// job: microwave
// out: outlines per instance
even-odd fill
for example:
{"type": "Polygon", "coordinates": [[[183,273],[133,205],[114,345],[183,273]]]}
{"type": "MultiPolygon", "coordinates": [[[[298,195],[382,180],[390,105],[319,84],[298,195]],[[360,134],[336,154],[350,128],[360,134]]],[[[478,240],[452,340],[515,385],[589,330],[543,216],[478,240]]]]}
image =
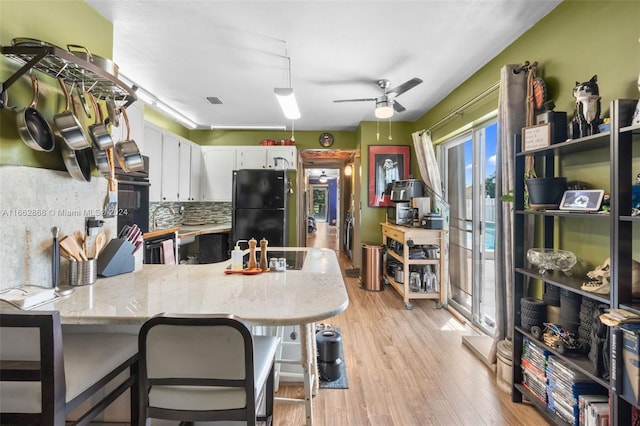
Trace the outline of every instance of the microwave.
{"type": "Polygon", "coordinates": [[[398,202],[393,205],[387,207],[387,222],[398,225],[406,225],[411,226],[417,218],[417,209],[411,207],[409,202],[398,202]]]}

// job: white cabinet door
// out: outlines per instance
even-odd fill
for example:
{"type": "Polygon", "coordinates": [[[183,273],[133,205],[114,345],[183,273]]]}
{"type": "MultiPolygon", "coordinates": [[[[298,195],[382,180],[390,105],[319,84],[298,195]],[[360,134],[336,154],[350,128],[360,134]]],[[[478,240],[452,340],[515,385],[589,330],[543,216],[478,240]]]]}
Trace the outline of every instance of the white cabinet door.
{"type": "Polygon", "coordinates": [[[266,160],[266,149],[269,147],[261,146],[240,146],[242,147],[237,147],[238,151],[239,165],[238,169],[262,169],[267,167],[266,160]]]}
{"type": "Polygon", "coordinates": [[[163,138],[162,131],[158,128],[145,122],[143,133],[144,145],[143,154],[149,157],[149,179],[150,183],[149,194],[149,198],[151,202],[156,202],[161,201],[162,195],[161,186],[162,188],[163,146],[162,140],[163,138]]]}
{"type": "Polygon", "coordinates": [[[285,168],[289,170],[295,170],[297,165],[297,152],[295,146],[238,146],[238,169],[261,169],[265,168],[272,169],[281,169],[285,168]]]}
{"type": "Polygon", "coordinates": [[[179,142],[178,178],[179,185],[178,190],[178,201],[186,201],[190,200],[191,166],[191,142],[180,137],[179,142]]]}
{"type": "Polygon", "coordinates": [[[203,159],[201,147],[197,144],[192,142],[190,143],[191,149],[191,163],[190,186],[190,200],[195,201],[201,201],[203,198],[201,181],[202,179],[202,165],[203,159]]]}
{"type": "Polygon", "coordinates": [[[202,147],[203,163],[203,177],[202,181],[204,197],[204,201],[211,201],[232,202],[232,177],[236,162],[236,148],[231,146],[219,147],[208,147],[202,147]]]}
{"type": "Polygon", "coordinates": [[[179,201],[180,182],[179,181],[180,149],[179,138],[174,134],[167,132],[163,132],[162,143],[161,197],[161,201],[179,201]]]}
{"type": "Polygon", "coordinates": [[[281,169],[285,168],[288,170],[296,170],[297,166],[297,151],[295,146],[276,146],[274,147],[267,147],[266,154],[266,160],[267,168],[274,169],[281,169]]]}

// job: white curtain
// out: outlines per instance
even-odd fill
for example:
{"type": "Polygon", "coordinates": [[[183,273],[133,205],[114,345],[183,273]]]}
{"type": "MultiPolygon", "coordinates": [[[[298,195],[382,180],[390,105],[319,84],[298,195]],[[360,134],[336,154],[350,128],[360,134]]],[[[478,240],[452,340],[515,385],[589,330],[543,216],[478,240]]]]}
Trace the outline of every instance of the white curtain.
{"type": "Polygon", "coordinates": [[[435,191],[437,195],[442,196],[442,186],[440,174],[433,147],[433,143],[429,131],[423,131],[421,132],[414,132],[412,135],[413,141],[421,176],[426,185],[435,191]]]}
{"type": "Polygon", "coordinates": [[[444,227],[445,231],[449,229],[449,205],[446,201],[443,192],[441,177],[432,142],[431,135],[427,130],[420,132],[414,132],[412,136],[420,172],[422,179],[429,189],[433,194],[425,194],[432,196],[433,210],[441,213],[443,217],[444,227]]]}
{"type": "Polygon", "coordinates": [[[420,132],[413,132],[412,137],[413,141],[420,173],[425,184],[432,193],[424,194],[432,197],[432,211],[436,211],[441,213],[443,218],[443,229],[447,231],[445,234],[445,245],[441,250],[441,255],[445,257],[445,266],[444,277],[446,277],[446,283],[442,283],[443,299],[446,303],[449,292],[449,228],[450,210],[449,205],[443,196],[443,191],[441,177],[433,146],[431,135],[427,130],[420,132]]]}
{"type": "MultiPolygon", "coordinates": [[[[498,196],[506,194],[513,190],[514,174],[514,139],[516,135],[521,133],[521,129],[525,126],[526,118],[527,71],[513,72],[517,69],[521,69],[519,65],[506,65],[501,70],[499,97],[498,118],[499,137],[497,153],[497,159],[498,169],[496,186],[500,192],[498,196]]],[[[514,284],[513,263],[513,204],[508,202],[501,203],[496,213],[496,254],[495,258],[496,274],[496,327],[492,349],[489,358],[492,363],[496,358],[496,346],[498,341],[511,336],[514,318],[513,307],[513,288],[514,284]]]]}

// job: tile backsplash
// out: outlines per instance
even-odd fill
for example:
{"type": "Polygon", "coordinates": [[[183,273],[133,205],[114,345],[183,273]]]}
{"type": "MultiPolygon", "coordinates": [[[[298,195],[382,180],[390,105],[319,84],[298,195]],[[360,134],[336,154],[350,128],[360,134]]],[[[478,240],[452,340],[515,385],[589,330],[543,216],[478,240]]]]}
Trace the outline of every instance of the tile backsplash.
{"type": "Polygon", "coordinates": [[[183,203],[177,202],[152,202],[149,209],[150,215],[149,220],[150,230],[153,222],[153,212],[155,211],[156,226],[155,229],[162,229],[184,225],[217,224],[231,222],[232,202],[187,202],[183,203]]]}
{"type": "MultiPolygon", "coordinates": [[[[30,167],[2,165],[0,171],[0,244],[2,251],[0,258],[0,290],[25,284],[52,287],[52,227],[59,226],[61,236],[72,234],[75,230],[85,232],[85,217],[93,216],[101,220],[107,194],[107,180],[102,177],[92,176],[91,182],[82,182],[74,179],[66,172],[30,167]]],[[[108,241],[116,236],[117,225],[116,218],[104,219],[104,228],[108,241]]],[[[90,253],[94,237],[88,239],[88,246],[90,253]]]]}

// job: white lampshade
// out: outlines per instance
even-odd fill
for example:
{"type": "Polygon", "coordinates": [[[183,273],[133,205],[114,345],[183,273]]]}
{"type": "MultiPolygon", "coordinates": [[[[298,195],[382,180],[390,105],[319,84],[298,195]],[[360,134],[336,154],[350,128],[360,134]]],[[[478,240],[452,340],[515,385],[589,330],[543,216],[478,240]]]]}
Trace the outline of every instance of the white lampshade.
{"type": "Polygon", "coordinates": [[[376,103],[376,105],[375,114],[376,118],[381,119],[391,118],[393,116],[394,112],[393,108],[391,103],[387,101],[381,101],[376,103]]]}
{"type": "Polygon", "coordinates": [[[282,110],[286,118],[293,120],[300,118],[301,116],[294,93],[292,88],[275,88],[274,92],[282,110]]]}

